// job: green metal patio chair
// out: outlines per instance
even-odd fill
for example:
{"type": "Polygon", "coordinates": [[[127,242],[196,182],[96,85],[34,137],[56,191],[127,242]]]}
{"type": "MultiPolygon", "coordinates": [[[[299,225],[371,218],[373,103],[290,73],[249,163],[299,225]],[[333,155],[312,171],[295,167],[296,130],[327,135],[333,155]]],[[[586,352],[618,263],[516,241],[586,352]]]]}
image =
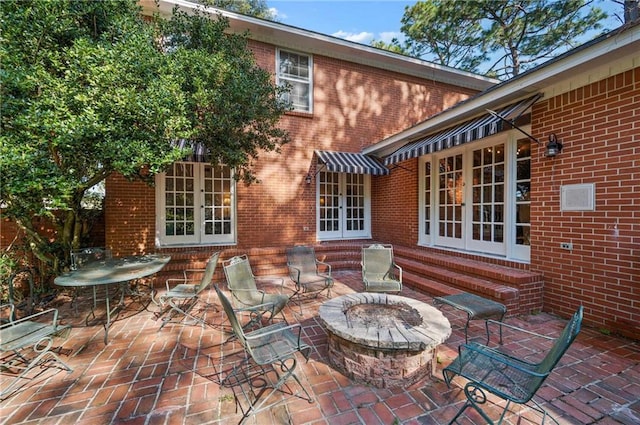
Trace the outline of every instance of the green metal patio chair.
{"type": "MultiPolygon", "coordinates": [[[[256,279],[252,271],[247,255],[241,255],[223,261],[223,266],[227,282],[228,289],[231,293],[232,303],[236,312],[243,312],[249,314],[249,321],[244,326],[245,330],[255,325],[261,326],[263,317],[268,313],[267,322],[271,323],[273,319],[276,315],[281,314],[282,310],[287,304],[289,300],[289,296],[282,294],[283,284],[283,279],[278,279],[280,282],[278,293],[269,293],[263,290],[257,288],[256,279]]],[[[283,321],[286,320],[282,314],[283,321]]]]}
{"type": "Polygon", "coordinates": [[[220,252],[215,252],[208,260],[205,269],[188,269],[184,270],[182,279],[167,279],[166,283],[167,291],[163,294],[159,296],[159,303],[162,309],[158,316],[162,316],[162,323],[159,329],[161,329],[176,317],[180,317],[181,321],[188,317],[203,327],[205,326],[204,320],[200,317],[195,316],[190,312],[198,302],[200,293],[204,290],[212,283],[220,254],[220,252]],[[199,282],[193,278],[199,274],[202,275],[199,282]],[[180,283],[172,287],[176,281],[180,283]]]}
{"type": "Polygon", "coordinates": [[[287,263],[290,278],[295,283],[295,291],[291,298],[292,301],[298,303],[302,312],[302,307],[301,302],[304,297],[309,296],[317,296],[323,291],[327,290],[327,297],[331,298],[331,289],[334,283],[331,274],[331,265],[317,259],[314,248],[307,246],[298,245],[286,249],[287,263]]]}
{"type": "Polygon", "coordinates": [[[293,397],[304,399],[310,403],[314,401],[295,373],[297,363],[296,354],[301,353],[307,362],[312,348],[302,340],[302,328],[300,324],[288,325],[285,321],[269,325],[250,332],[246,333],[241,325],[229,300],[216,285],[216,290],[224,311],[230,322],[234,335],[244,348],[245,360],[242,364],[236,366],[224,377],[222,384],[233,389],[237,405],[242,409],[243,415],[241,423],[250,416],[293,397]],[[267,401],[279,392],[283,397],[267,405],[267,401]],[[299,388],[295,389],[287,383],[291,377],[297,384],[299,388]],[[268,394],[264,394],[267,390],[271,390],[268,394]]]}
{"type": "Polygon", "coordinates": [[[55,337],[66,337],[72,328],[68,325],[60,325],[58,318],[58,309],[50,309],[17,319],[15,319],[13,304],[0,305],[0,310],[9,310],[8,321],[0,326],[0,369],[5,373],[16,372],[9,384],[2,387],[0,391],[0,398],[10,394],[20,383],[29,381],[28,373],[36,367],[43,367],[48,364],[54,365],[70,373],[74,370],[63,362],[53,350],[52,344],[55,337]]]}
{"type": "Polygon", "coordinates": [[[365,292],[392,292],[399,293],[402,289],[402,268],[396,265],[394,261],[392,245],[374,244],[367,247],[363,247],[362,252],[362,276],[365,292]]]}
{"type": "MultiPolygon", "coordinates": [[[[449,424],[455,423],[459,416],[470,406],[474,409],[490,424],[501,424],[511,403],[524,404],[532,402],[531,408],[543,414],[542,424],[548,415],[557,424],[556,420],[547,413],[533,398],[536,393],[575,339],[580,331],[584,307],[580,306],[544,358],[538,363],[530,362],[507,354],[501,351],[476,343],[464,344],[459,346],[459,355],[452,363],[443,370],[444,379],[448,386],[457,374],[469,380],[464,389],[467,400],[449,424]],[[507,401],[503,411],[497,422],[493,421],[481,406],[487,402],[487,392],[507,401]]],[[[547,339],[551,338],[500,322],[489,321],[529,335],[547,339]]]]}

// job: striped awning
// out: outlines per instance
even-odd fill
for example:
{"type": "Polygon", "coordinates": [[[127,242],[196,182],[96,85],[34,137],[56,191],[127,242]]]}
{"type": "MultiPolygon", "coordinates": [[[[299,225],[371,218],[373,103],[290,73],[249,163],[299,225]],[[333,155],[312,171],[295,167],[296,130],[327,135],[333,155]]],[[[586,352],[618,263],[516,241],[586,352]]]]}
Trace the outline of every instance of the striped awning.
{"type": "Polygon", "coordinates": [[[529,109],[542,95],[537,94],[500,109],[495,112],[491,111],[479,117],[410,143],[402,147],[384,159],[384,164],[388,165],[429,154],[493,135],[509,127],[503,120],[513,121],[529,109]]]}
{"type": "Polygon", "coordinates": [[[325,165],[327,170],[334,172],[340,172],[356,174],[387,175],[390,171],[374,158],[360,153],[325,151],[316,150],[315,153],[319,161],[325,165]]]}
{"type": "Polygon", "coordinates": [[[173,142],[176,147],[183,149],[192,149],[192,154],[182,158],[182,161],[189,162],[203,162],[207,163],[210,162],[210,155],[208,150],[203,144],[182,139],[177,141],[173,142]]]}

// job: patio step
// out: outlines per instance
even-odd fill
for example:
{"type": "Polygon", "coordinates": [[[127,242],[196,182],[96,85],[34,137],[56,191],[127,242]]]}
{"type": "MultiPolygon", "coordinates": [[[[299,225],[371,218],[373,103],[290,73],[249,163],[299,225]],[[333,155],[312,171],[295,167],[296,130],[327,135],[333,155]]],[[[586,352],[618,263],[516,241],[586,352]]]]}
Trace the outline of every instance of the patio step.
{"type": "MultiPolygon", "coordinates": [[[[451,252],[434,248],[420,247],[408,247],[396,245],[394,249],[396,263],[403,268],[403,278],[404,284],[433,296],[437,296],[468,292],[505,304],[509,315],[534,312],[542,310],[543,275],[525,269],[526,265],[498,259],[488,259],[463,253],[451,252]]],[[[236,255],[247,254],[255,276],[288,276],[288,269],[286,263],[286,247],[279,247],[240,249],[234,247],[222,248],[221,262],[236,255]]],[[[371,241],[319,242],[314,248],[318,259],[331,265],[334,272],[340,270],[360,270],[361,252],[363,245],[370,245],[371,241]]],[[[172,260],[157,279],[161,280],[170,277],[181,277],[183,268],[203,268],[213,249],[204,250],[171,252],[172,260]]],[[[214,282],[222,283],[226,282],[222,266],[219,265],[214,278],[214,282]]]]}

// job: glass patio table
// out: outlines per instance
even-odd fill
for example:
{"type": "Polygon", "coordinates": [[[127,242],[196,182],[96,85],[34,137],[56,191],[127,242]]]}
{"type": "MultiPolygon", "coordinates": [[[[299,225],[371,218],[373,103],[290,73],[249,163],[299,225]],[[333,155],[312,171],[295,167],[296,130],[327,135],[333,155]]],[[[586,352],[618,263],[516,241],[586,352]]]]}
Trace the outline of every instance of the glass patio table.
{"type": "Polygon", "coordinates": [[[59,286],[76,288],[83,287],[91,287],[93,291],[93,307],[87,318],[87,322],[91,315],[95,315],[94,311],[97,305],[97,287],[104,287],[105,291],[106,315],[104,344],[108,344],[108,332],[111,322],[111,314],[119,309],[124,304],[124,296],[129,282],[155,274],[163,268],[170,261],[171,257],[167,255],[148,254],[140,256],[131,256],[94,261],[78,269],[63,274],[55,278],[54,283],[59,286]],[[118,283],[121,287],[121,295],[119,303],[112,309],[110,305],[109,285],[118,283]]]}

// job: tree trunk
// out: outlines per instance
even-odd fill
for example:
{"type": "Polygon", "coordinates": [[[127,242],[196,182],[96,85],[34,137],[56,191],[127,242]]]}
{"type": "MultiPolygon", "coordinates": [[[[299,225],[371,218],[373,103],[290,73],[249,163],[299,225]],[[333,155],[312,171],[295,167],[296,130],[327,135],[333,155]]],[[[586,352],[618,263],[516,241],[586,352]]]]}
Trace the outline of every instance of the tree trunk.
{"type": "Polygon", "coordinates": [[[624,17],[625,23],[633,22],[637,20],[639,16],[639,12],[640,6],[639,7],[640,0],[624,0],[624,17]]]}

